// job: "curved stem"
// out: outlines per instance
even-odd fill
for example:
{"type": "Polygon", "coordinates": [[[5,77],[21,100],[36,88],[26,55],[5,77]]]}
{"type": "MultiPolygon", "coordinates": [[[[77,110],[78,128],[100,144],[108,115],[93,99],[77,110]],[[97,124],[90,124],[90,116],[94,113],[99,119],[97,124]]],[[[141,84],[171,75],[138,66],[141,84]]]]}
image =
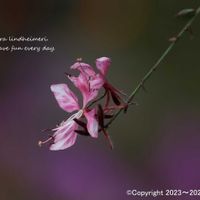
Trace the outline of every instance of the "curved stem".
{"type": "MultiPolygon", "coordinates": [[[[158,69],[159,65],[166,57],[173,48],[177,42],[183,35],[191,26],[193,22],[196,18],[200,12],[200,7],[198,7],[193,17],[191,18],[187,22],[177,35],[176,37],[173,37],[170,44],[161,56],[150,69],[141,80],[134,90],[133,91],[129,96],[126,102],[126,103],[130,103],[136,95],[144,85],[145,82],[150,78],[154,71],[155,71],[158,69]]],[[[106,127],[109,127],[112,123],[118,116],[121,112],[122,112],[123,108],[121,109],[115,113],[115,114],[106,125],[106,127]]]]}

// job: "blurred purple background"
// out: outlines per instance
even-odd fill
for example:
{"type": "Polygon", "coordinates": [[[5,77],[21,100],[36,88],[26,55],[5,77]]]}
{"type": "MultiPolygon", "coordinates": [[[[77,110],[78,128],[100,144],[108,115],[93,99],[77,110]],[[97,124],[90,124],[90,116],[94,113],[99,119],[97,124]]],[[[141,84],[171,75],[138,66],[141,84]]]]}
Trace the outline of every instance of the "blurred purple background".
{"type": "MultiPolygon", "coordinates": [[[[193,27],[195,37],[192,41],[189,34],[184,36],[146,85],[148,92],[141,91],[135,100],[139,103],[139,106],[132,107],[126,115],[121,115],[115,122],[109,130],[115,147],[112,152],[102,135],[96,140],[78,136],[77,144],[65,151],[51,152],[46,148],[38,148],[37,141],[47,136],[41,130],[54,126],[69,116],[59,108],[49,88],[52,83],[68,82],[64,74],[78,57],[82,57],[84,61],[93,64],[96,58],[106,55],[112,59],[112,66],[109,72],[109,78],[111,82],[129,94],[144,74],[161,54],[168,45],[168,38],[177,33],[184,24],[185,20],[178,20],[173,16],[183,8],[198,7],[198,1],[167,1],[156,0],[126,1],[66,0],[30,1],[21,0],[17,1],[1,1],[0,12],[0,37],[9,36],[31,36],[40,37],[47,36],[49,40],[47,44],[56,48],[54,53],[45,52],[18,52],[10,53],[0,51],[0,132],[1,136],[0,145],[0,200],[68,200],[109,200],[142,199],[126,195],[126,190],[131,189],[145,190],[160,189],[200,189],[200,121],[199,66],[200,38],[199,17],[193,27]]],[[[179,199],[197,199],[200,197],[191,197],[183,196],[179,199]]],[[[167,197],[157,197],[156,199],[167,199],[167,197]]]]}

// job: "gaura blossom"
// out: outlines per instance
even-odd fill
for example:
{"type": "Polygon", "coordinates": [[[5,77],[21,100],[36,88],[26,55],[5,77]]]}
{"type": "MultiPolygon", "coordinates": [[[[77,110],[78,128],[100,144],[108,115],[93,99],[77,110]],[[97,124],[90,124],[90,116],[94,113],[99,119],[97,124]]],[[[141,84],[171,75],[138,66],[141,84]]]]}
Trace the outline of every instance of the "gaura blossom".
{"type": "Polygon", "coordinates": [[[94,96],[92,92],[86,90],[82,91],[81,91],[83,96],[87,95],[87,98],[83,104],[83,107],[80,109],[77,98],[75,95],[69,88],[66,84],[58,84],[54,85],[51,85],[51,91],[53,92],[56,99],[60,107],[67,112],[78,111],[74,114],[64,122],[60,124],[57,128],[53,129],[53,131],[56,131],[53,136],[54,142],[50,147],[50,150],[62,150],[67,148],[71,146],[75,143],[77,137],[77,133],[74,131],[78,130],[78,125],[75,119],[79,120],[81,117],[85,117],[87,121],[87,130],[91,137],[97,138],[98,136],[98,123],[96,119],[96,109],[94,108],[90,110],[86,106],[89,101],[93,99],[92,97],[94,96]]]}
{"type": "Polygon", "coordinates": [[[109,107],[110,101],[110,96],[112,97],[113,101],[117,106],[121,105],[121,92],[113,87],[107,80],[106,77],[111,61],[108,57],[101,57],[96,60],[96,64],[97,72],[88,64],[84,63],[79,60],[71,66],[71,69],[80,71],[79,72],[78,76],[67,75],[70,80],[78,89],[82,95],[82,104],[80,105],[77,97],[70,89],[66,84],[53,84],[50,88],[53,93],[58,104],[63,110],[69,113],[74,112],[66,121],[64,121],[54,129],[50,129],[55,133],[51,137],[44,142],[40,141],[38,145],[51,141],[50,150],[62,150],[72,146],[75,142],[77,138],[77,134],[85,135],[89,135],[94,138],[98,138],[98,132],[102,131],[112,147],[112,143],[104,125],[104,118],[112,117],[112,115],[108,115],[116,108],[115,106],[109,107]],[[100,104],[94,104],[106,96],[106,102],[103,108],[100,104]],[[98,94],[101,88],[105,88],[105,94],[98,99],[98,94]],[[79,128],[82,127],[82,130],[79,128]]]}
{"type": "MultiPolygon", "coordinates": [[[[87,123],[85,129],[85,134],[89,134],[91,137],[96,138],[98,137],[98,123],[96,117],[96,108],[91,109],[87,108],[87,104],[95,98],[98,94],[99,89],[103,86],[104,82],[100,75],[96,74],[88,64],[82,63],[76,63],[70,68],[75,69],[79,69],[80,73],[78,77],[69,76],[69,78],[80,91],[83,97],[83,101],[82,108],[78,103],[78,99],[76,95],[72,92],[66,84],[59,84],[51,85],[51,89],[56,99],[59,106],[65,111],[69,113],[76,111],[72,116],[55,128],[51,130],[55,132],[51,138],[53,140],[53,144],[50,145],[50,150],[62,150],[67,148],[71,146],[75,143],[77,136],[77,132],[80,133],[78,129],[80,122],[76,120],[85,117],[87,123]]],[[[42,144],[42,142],[39,143],[42,144]]]]}

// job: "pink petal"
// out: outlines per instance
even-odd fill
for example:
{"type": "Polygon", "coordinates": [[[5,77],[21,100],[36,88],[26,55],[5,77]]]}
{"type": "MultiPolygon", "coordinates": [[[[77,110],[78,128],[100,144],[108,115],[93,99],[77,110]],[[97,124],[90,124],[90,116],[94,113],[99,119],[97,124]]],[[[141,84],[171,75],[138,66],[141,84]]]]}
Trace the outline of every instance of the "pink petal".
{"type": "Polygon", "coordinates": [[[71,121],[71,122],[66,125],[68,126],[64,125],[62,126],[61,124],[59,128],[58,126],[58,130],[53,134],[54,139],[54,143],[56,143],[61,140],[65,138],[67,137],[65,136],[69,135],[67,134],[74,131],[77,127],[74,121],[71,121]]]}
{"type": "Polygon", "coordinates": [[[78,62],[74,63],[71,67],[71,69],[75,69],[79,70],[83,75],[84,73],[87,77],[91,76],[94,76],[96,74],[92,67],[88,64],[81,62],[78,62]]]}
{"type": "Polygon", "coordinates": [[[91,76],[91,80],[88,80],[86,76],[84,74],[80,73],[78,77],[76,77],[70,76],[69,78],[80,91],[83,97],[83,107],[85,107],[88,103],[94,99],[95,99],[98,94],[98,92],[97,90],[101,88],[103,84],[103,83],[102,79],[98,78],[99,79],[93,79],[93,81],[91,76]]]}
{"type": "Polygon", "coordinates": [[[85,108],[88,103],[96,98],[98,94],[98,90],[91,90],[89,93],[83,94],[83,108],[85,108]]]}
{"type": "Polygon", "coordinates": [[[89,82],[86,77],[82,74],[80,73],[78,77],[70,76],[68,77],[73,83],[81,92],[82,93],[88,93],[89,91],[89,82]]]}
{"type": "Polygon", "coordinates": [[[98,123],[95,116],[96,114],[96,110],[95,108],[90,111],[85,111],[84,114],[87,120],[87,127],[88,131],[92,137],[97,138],[98,136],[98,123]]]}
{"type": "Polygon", "coordinates": [[[97,74],[93,77],[91,77],[90,82],[90,88],[93,90],[98,90],[102,88],[105,82],[105,79],[101,76],[103,75],[97,74]]]}
{"type": "Polygon", "coordinates": [[[96,59],[96,66],[102,74],[104,76],[106,76],[108,69],[111,63],[111,59],[107,57],[103,57],[96,59]]]}
{"type": "Polygon", "coordinates": [[[70,147],[75,143],[77,136],[77,135],[74,131],[76,130],[78,126],[77,125],[74,121],[70,121],[72,122],[67,125],[70,125],[63,128],[62,127],[55,132],[54,135],[54,145],[53,143],[50,147],[50,150],[56,151],[57,150],[63,150],[70,147]]]}
{"type": "Polygon", "coordinates": [[[77,137],[77,134],[73,132],[71,132],[68,137],[69,138],[65,138],[62,140],[58,141],[58,142],[51,145],[49,149],[53,151],[62,150],[63,150],[70,147],[74,145],[77,137]]]}
{"type": "Polygon", "coordinates": [[[83,97],[83,108],[89,101],[90,91],[90,87],[89,82],[86,77],[85,75],[84,77],[84,75],[80,73],[78,77],[71,77],[73,76],[69,77],[69,78],[80,91],[83,97]]]}
{"type": "Polygon", "coordinates": [[[72,112],[79,109],[78,100],[74,93],[70,90],[66,84],[54,84],[56,85],[51,85],[51,91],[53,92],[56,99],[60,107],[64,110],[68,112],[72,112]]]}
{"type": "Polygon", "coordinates": [[[98,94],[98,91],[102,88],[105,81],[104,77],[100,74],[96,74],[96,73],[91,66],[85,63],[80,62],[76,62],[75,64],[70,67],[73,69],[75,69],[80,71],[80,73],[78,77],[75,77],[69,76],[69,78],[80,91],[82,93],[83,99],[83,107],[85,107],[88,103],[96,98],[98,94]]]}

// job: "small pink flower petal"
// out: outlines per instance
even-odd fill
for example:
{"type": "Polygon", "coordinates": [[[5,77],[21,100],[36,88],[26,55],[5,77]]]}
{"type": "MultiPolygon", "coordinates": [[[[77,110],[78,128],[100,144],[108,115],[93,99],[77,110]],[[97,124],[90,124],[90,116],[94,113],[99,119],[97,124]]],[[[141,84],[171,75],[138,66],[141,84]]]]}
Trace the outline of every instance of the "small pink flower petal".
{"type": "Polygon", "coordinates": [[[96,60],[96,66],[103,76],[106,76],[108,69],[111,63],[111,59],[107,57],[102,57],[97,59],[96,60]]]}
{"type": "Polygon", "coordinates": [[[83,97],[83,108],[89,101],[90,91],[90,87],[89,82],[86,77],[85,75],[84,77],[84,75],[80,73],[78,77],[74,77],[72,76],[68,78],[73,82],[73,83],[75,86],[76,87],[79,89],[83,97]]]}
{"type": "Polygon", "coordinates": [[[72,112],[79,109],[78,100],[74,93],[70,90],[66,84],[55,84],[50,86],[52,92],[53,92],[56,99],[60,107],[64,110],[68,112],[72,112]]]}
{"type": "Polygon", "coordinates": [[[95,108],[93,109],[92,110],[87,112],[86,110],[84,113],[84,114],[87,120],[87,127],[88,131],[92,137],[97,138],[98,136],[98,123],[95,116],[96,114],[96,110],[95,108]]]}
{"type": "Polygon", "coordinates": [[[96,74],[96,73],[91,66],[85,63],[80,62],[76,62],[75,64],[71,66],[71,69],[75,69],[80,71],[80,73],[78,77],[68,76],[68,77],[80,91],[82,93],[83,99],[83,107],[85,107],[88,103],[96,98],[98,94],[98,92],[103,86],[105,82],[105,81],[104,77],[100,74],[96,74]]]}
{"type": "Polygon", "coordinates": [[[71,122],[66,125],[61,125],[58,129],[54,134],[53,136],[54,138],[54,143],[50,146],[50,150],[55,150],[53,151],[59,150],[63,150],[70,147],[75,143],[77,136],[77,135],[74,131],[76,130],[78,126],[75,121],[69,121],[71,122]]]}
{"type": "Polygon", "coordinates": [[[98,90],[102,87],[104,82],[102,78],[101,77],[97,77],[97,78],[92,80],[92,78],[91,76],[91,80],[88,80],[86,76],[81,73],[80,73],[78,77],[74,77],[72,76],[68,77],[73,83],[80,91],[83,97],[83,107],[84,107],[98,95],[98,90]]]}
{"type": "Polygon", "coordinates": [[[89,93],[85,94],[83,94],[83,108],[85,108],[88,103],[96,98],[98,94],[98,90],[91,90],[89,93]]]}
{"type": "Polygon", "coordinates": [[[103,75],[97,74],[95,76],[90,78],[90,88],[93,90],[98,90],[102,88],[105,82],[105,79],[101,76],[103,75]]]}
{"type": "Polygon", "coordinates": [[[77,87],[81,92],[82,93],[88,93],[89,91],[89,82],[86,77],[82,74],[80,73],[78,77],[71,76],[67,77],[72,81],[76,88],[77,87]]]}
{"type": "Polygon", "coordinates": [[[74,145],[77,137],[77,134],[75,132],[71,132],[66,139],[65,137],[64,139],[57,142],[51,145],[49,149],[53,151],[63,150],[70,147],[74,145]]]}
{"type": "Polygon", "coordinates": [[[94,76],[96,74],[92,67],[88,64],[81,62],[78,62],[74,63],[71,67],[71,69],[75,69],[80,71],[80,72],[88,77],[90,76],[94,76]]]}
{"type": "Polygon", "coordinates": [[[77,128],[77,126],[74,121],[71,121],[71,122],[64,126],[65,125],[60,125],[60,128],[59,126],[57,130],[53,135],[54,139],[54,143],[56,143],[61,140],[65,138],[67,137],[65,136],[69,135],[67,134],[73,131],[77,128]]]}

